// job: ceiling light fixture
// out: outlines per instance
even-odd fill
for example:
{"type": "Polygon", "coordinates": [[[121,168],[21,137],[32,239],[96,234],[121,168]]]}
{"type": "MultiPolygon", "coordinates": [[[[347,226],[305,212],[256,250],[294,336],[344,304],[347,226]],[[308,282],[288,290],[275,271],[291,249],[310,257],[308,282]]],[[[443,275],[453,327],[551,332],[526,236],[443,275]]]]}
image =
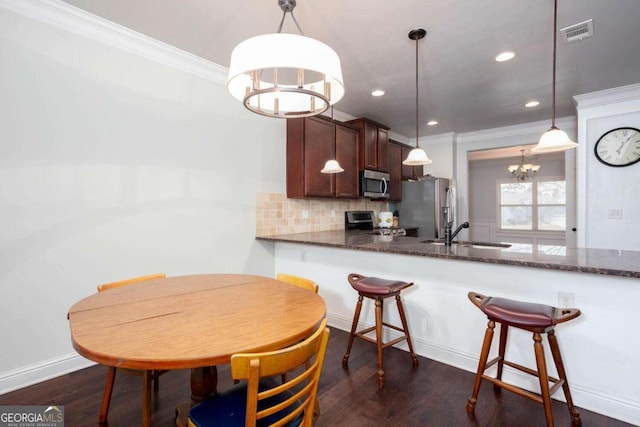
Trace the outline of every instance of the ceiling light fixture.
{"type": "MultiPolygon", "coordinates": [[[[344,172],[344,169],[340,165],[338,161],[334,158],[327,161],[320,173],[332,174],[344,172]]],[[[335,141],[336,128],[334,121],[333,111],[334,107],[331,105],[331,115],[332,137],[331,146],[335,153],[336,150],[335,141]]]]}
{"type": "Polygon", "coordinates": [[[434,126],[438,124],[438,121],[434,120],[430,120],[427,124],[429,126],[434,126]]]}
{"type": "Polygon", "coordinates": [[[242,102],[246,108],[253,112],[270,117],[283,118],[293,118],[313,116],[322,113],[344,96],[344,86],[340,60],[336,52],[324,43],[305,36],[293,14],[296,4],[296,0],[277,0],[283,14],[277,33],[262,35],[250,38],[238,44],[232,52],[227,83],[227,89],[231,95],[242,102]],[[290,13],[300,35],[280,33],[287,13],[290,13]]]}
{"type": "Polygon", "coordinates": [[[525,107],[530,108],[538,106],[540,103],[537,101],[530,101],[525,104],[525,107]]]}
{"type": "Polygon", "coordinates": [[[495,59],[498,62],[502,62],[510,60],[515,57],[515,53],[510,51],[505,51],[496,56],[495,59]]]}
{"type": "Polygon", "coordinates": [[[419,112],[418,79],[418,41],[426,36],[426,30],[422,29],[414,29],[409,32],[408,36],[411,40],[415,40],[415,49],[416,53],[415,58],[415,64],[416,76],[415,80],[416,90],[416,147],[410,151],[406,159],[402,162],[404,165],[417,166],[429,164],[433,162],[428,157],[425,151],[419,147],[418,143],[419,139],[419,112]]]}
{"type": "Polygon", "coordinates": [[[541,165],[534,165],[530,163],[525,163],[525,157],[524,155],[525,149],[521,149],[521,159],[520,164],[513,164],[508,167],[508,171],[515,177],[517,181],[523,181],[527,180],[530,174],[534,174],[540,169],[541,165]]]}
{"type": "Polygon", "coordinates": [[[375,89],[377,90],[372,91],[371,95],[375,97],[379,97],[384,95],[385,93],[385,91],[380,89],[375,89]]]}
{"type": "Polygon", "coordinates": [[[555,123],[556,111],[556,67],[557,23],[557,0],[554,0],[554,12],[553,35],[553,67],[552,90],[552,121],[551,128],[542,135],[538,143],[531,151],[535,153],[544,153],[568,150],[576,147],[577,143],[571,141],[565,132],[556,127],[555,123]]]}

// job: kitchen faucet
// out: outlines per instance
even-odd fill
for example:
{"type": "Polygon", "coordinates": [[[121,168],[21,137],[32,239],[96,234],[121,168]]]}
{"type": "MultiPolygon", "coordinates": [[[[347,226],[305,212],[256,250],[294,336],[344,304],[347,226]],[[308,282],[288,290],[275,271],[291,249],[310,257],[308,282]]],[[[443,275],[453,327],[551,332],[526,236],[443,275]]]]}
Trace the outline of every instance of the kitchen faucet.
{"type": "Polygon", "coordinates": [[[452,231],[453,221],[450,221],[446,223],[445,228],[444,241],[445,239],[445,246],[451,246],[453,240],[461,230],[465,228],[469,228],[469,222],[465,222],[459,225],[456,230],[452,233],[452,231]]]}

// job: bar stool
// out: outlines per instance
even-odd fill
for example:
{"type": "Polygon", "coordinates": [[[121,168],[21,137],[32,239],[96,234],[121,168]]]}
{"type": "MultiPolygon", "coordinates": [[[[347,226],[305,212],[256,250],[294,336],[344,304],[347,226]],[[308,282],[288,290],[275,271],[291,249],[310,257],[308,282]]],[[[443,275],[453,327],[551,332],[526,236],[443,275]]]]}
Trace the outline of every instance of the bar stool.
{"type": "Polygon", "coordinates": [[[578,308],[562,309],[546,305],[523,302],[507,299],[490,297],[470,291],[467,296],[489,319],[481,352],[472,395],[467,402],[467,412],[473,414],[482,379],[493,383],[496,392],[503,388],[542,404],[544,408],[547,426],[553,426],[551,395],[562,386],[573,425],[582,426],[579,414],[574,407],[567,378],[554,329],[554,325],[574,319],[582,314],[578,308]],[[505,353],[508,331],[510,326],[532,332],[537,371],[509,361],[505,360],[505,353]],[[538,378],[540,385],[540,394],[533,393],[522,388],[502,381],[502,374],[504,364],[538,378]],[[546,332],[559,379],[548,376],[541,334],[546,332]],[[501,324],[498,356],[487,363],[496,322],[501,324]],[[497,363],[497,374],[495,378],[484,374],[485,370],[497,363]],[[549,382],[555,383],[550,389],[549,382]]]}
{"type": "Polygon", "coordinates": [[[401,291],[413,285],[413,283],[394,280],[388,280],[375,277],[367,277],[357,274],[349,274],[348,279],[349,283],[359,294],[348,343],[347,350],[342,360],[343,367],[347,367],[348,360],[355,336],[377,345],[378,372],[378,382],[379,388],[384,388],[383,349],[393,345],[406,339],[414,366],[418,366],[418,360],[415,354],[409,332],[403,305],[400,295],[401,291]],[[356,332],[364,297],[375,300],[375,326],[356,332]],[[383,322],[383,300],[390,297],[395,297],[400,318],[402,323],[402,327],[383,322]],[[383,326],[399,331],[404,335],[386,343],[382,343],[382,334],[383,326]],[[374,330],[376,331],[376,339],[364,335],[374,330]]]}

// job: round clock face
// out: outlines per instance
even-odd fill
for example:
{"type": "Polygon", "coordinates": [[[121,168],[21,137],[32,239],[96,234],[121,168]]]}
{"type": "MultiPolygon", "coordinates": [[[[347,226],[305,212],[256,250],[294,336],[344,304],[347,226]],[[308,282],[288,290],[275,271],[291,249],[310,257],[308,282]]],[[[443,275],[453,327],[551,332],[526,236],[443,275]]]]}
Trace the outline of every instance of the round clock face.
{"type": "Polygon", "coordinates": [[[628,166],[640,161],[640,130],[628,127],[623,127],[611,130],[602,135],[596,143],[594,149],[596,158],[605,165],[617,167],[628,166]]]}

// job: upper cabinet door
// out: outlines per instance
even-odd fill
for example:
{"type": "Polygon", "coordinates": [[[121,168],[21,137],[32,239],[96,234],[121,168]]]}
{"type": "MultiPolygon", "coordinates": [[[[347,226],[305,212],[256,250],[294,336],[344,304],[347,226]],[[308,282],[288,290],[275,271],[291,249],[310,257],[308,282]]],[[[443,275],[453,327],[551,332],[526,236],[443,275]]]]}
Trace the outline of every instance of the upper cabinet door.
{"type": "Polygon", "coordinates": [[[358,130],[337,123],[335,124],[336,140],[336,159],[344,170],[344,172],[335,175],[335,197],[340,198],[359,198],[359,181],[358,158],[358,130]]]}
{"type": "Polygon", "coordinates": [[[389,201],[402,201],[402,195],[402,145],[394,142],[389,142],[388,147],[388,162],[390,178],[390,194],[389,201]]]}
{"type": "Polygon", "coordinates": [[[389,139],[388,134],[388,130],[378,127],[377,130],[377,170],[381,171],[390,172],[388,162],[388,154],[387,156],[389,139]]]}
{"type": "Polygon", "coordinates": [[[332,184],[332,174],[323,174],[321,171],[326,161],[334,157],[334,149],[332,136],[333,128],[333,124],[328,121],[312,117],[306,121],[305,132],[304,167],[305,180],[305,195],[319,197],[333,197],[332,184]]]}
{"type": "Polygon", "coordinates": [[[387,156],[388,134],[389,128],[366,118],[359,118],[346,122],[359,129],[359,170],[367,169],[387,172],[387,156]]]}

